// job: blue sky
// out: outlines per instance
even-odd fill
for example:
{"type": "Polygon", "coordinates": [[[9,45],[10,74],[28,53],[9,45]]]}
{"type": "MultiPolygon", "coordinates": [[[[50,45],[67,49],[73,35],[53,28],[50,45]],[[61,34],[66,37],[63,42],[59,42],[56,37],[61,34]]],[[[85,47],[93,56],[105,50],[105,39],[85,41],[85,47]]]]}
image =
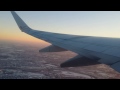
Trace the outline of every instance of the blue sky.
{"type": "MultiPolygon", "coordinates": [[[[81,35],[97,36],[110,37],[116,37],[120,38],[120,11],[16,11],[16,12],[31,28],[39,30],[53,32],[70,34],[81,35]]],[[[6,35],[10,34],[12,35],[16,34],[18,35],[22,35],[13,18],[10,12],[8,11],[0,11],[0,31],[1,35],[4,31],[4,36],[6,32],[7,33],[6,35]]]]}

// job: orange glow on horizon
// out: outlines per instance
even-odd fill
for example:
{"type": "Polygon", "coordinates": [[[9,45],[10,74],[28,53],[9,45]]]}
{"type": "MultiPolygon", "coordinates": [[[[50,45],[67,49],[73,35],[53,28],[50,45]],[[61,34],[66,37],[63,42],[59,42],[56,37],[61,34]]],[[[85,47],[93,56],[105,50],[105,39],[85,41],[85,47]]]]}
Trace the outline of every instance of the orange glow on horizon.
{"type": "Polygon", "coordinates": [[[32,43],[38,43],[47,44],[47,42],[45,42],[32,36],[28,35],[24,33],[17,33],[19,34],[6,32],[1,32],[0,35],[0,40],[5,41],[12,41],[19,42],[32,43]]]}

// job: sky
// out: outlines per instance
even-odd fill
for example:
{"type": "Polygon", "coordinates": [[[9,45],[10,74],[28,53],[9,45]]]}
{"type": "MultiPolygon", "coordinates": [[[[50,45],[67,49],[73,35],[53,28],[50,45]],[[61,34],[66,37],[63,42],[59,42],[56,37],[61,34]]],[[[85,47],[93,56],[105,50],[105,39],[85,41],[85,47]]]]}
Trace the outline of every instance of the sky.
{"type": "MultiPolygon", "coordinates": [[[[16,11],[17,14],[26,22],[28,26],[34,29],[39,30],[51,32],[62,33],[66,34],[83,35],[94,36],[107,37],[120,38],[120,11],[16,11]]],[[[38,39],[35,38],[31,36],[20,31],[17,25],[10,12],[11,11],[0,11],[0,40],[14,41],[29,42],[40,42],[44,43],[42,40],[38,39]]]]}

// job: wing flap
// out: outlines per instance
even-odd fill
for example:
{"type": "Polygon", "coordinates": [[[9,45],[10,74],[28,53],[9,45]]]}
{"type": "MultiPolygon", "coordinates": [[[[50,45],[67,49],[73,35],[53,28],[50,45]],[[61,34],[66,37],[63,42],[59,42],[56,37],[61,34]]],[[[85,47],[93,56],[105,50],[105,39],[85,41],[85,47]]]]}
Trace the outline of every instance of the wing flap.
{"type": "Polygon", "coordinates": [[[75,57],[71,59],[66,61],[59,66],[64,67],[72,67],[85,66],[91,65],[100,64],[98,61],[99,59],[100,58],[96,59],[90,59],[86,57],[78,55],[78,56],[75,57]]]}
{"type": "Polygon", "coordinates": [[[120,72],[120,61],[118,62],[117,62],[114,64],[110,66],[110,67],[119,72],[120,72]]]}
{"type": "Polygon", "coordinates": [[[53,45],[51,45],[47,47],[40,50],[38,51],[41,52],[56,52],[67,51],[67,50],[60,47],[53,45]]]}

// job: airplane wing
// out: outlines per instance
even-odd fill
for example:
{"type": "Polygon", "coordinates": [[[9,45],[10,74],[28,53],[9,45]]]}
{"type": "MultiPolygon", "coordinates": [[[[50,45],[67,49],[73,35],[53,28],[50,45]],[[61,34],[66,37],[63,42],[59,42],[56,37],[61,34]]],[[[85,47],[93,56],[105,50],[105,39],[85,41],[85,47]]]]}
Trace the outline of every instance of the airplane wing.
{"type": "MultiPolygon", "coordinates": [[[[120,38],[116,38],[98,37],[89,36],[75,35],[61,34],[48,32],[36,30],[30,28],[14,11],[11,11],[12,14],[17,24],[21,31],[26,33],[30,35],[43,40],[52,44],[52,45],[41,50],[39,51],[42,52],[55,52],[66,51],[68,50],[74,52],[78,54],[77,56],[61,64],[61,67],[76,66],[80,66],[81,60],[83,57],[88,58],[92,61],[98,61],[96,62],[105,64],[109,65],[112,68],[119,72],[120,72],[120,38]]],[[[88,65],[90,65],[89,63],[88,65]]]]}

